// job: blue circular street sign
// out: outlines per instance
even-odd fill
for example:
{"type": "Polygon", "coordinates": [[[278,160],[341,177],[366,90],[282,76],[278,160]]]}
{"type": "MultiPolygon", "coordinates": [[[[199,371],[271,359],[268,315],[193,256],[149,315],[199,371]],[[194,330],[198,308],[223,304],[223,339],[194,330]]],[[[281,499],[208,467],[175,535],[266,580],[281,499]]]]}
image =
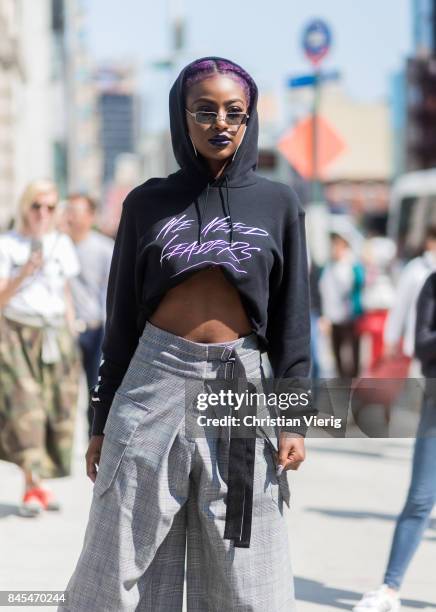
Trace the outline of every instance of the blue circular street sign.
{"type": "Polygon", "coordinates": [[[315,65],[316,65],[323,59],[330,49],[332,38],[330,29],[326,23],[320,19],[313,20],[305,27],[303,35],[303,48],[309,60],[315,65]]]}

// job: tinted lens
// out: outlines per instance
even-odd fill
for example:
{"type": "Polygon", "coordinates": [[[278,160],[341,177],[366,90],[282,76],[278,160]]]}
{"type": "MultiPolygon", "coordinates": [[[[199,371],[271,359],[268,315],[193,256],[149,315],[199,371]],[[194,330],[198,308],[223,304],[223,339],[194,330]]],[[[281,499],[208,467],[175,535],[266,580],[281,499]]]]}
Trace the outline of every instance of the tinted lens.
{"type": "Polygon", "coordinates": [[[216,113],[212,112],[200,111],[196,113],[196,119],[198,123],[207,124],[211,124],[215,122],[217,117],[216,113]]]}
{"type": "Polygon", "coordinates": [[[245,113],[233,112],[235,113],[230,112],[228,114],[227,112],[226,122],[230,125],[240,125],[245,119],[246,115],[245,113]]]}
{"type": "MultiPolygon", "coordinates": [[[[207,124],[214,124],[218,115],[214,112],[200,111],[196,113],[196,119],[198,123],[207,124]]],[[[229,112],[226,116],[226,123],[229,125],[239,125],[245,121],[246,117],[246,113],[236,112],[229,112]]]]}

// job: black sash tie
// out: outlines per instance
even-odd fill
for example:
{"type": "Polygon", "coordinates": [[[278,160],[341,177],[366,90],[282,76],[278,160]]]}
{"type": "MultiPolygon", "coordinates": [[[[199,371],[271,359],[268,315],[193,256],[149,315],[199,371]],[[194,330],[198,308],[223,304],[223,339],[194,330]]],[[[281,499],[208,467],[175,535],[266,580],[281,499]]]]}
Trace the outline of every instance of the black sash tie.
{"type": "MultiPolygon", "coordinates": [[[[231,428],[230,439],[228,471],[228,489],[224,538],[233,540],[235,547],[249,548],[250,544],[252,517],[254,473],[256,441],[256,426],[249,424],[243,425],[245,416],[256,416],[256,405],[252,406],[250,401],[244,401],[238,411],[232,414],[240,419],[239,426],[231,428]]],[[[248,383],[244,366],[236,350],[230,347],[225,348],[231,351],[227,361],[232,364],[233,378],[237,393],[254,390],[254,385],[248,383]]]]}

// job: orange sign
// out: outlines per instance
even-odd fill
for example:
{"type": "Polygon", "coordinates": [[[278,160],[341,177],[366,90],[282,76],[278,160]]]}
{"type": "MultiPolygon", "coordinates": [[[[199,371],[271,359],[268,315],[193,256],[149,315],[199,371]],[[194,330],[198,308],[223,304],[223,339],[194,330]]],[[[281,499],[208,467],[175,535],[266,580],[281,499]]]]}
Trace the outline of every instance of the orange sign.
{"type": "MultiPolygon", "coordinates": [[[[313,118],[309,117],[302,120],[284,134],[277,144],[279,150],[289,162],[304,177],[308,179],[313,178],[313,118]]],[[[345,143],[335,129],[331,127],[325,119],[318,115],[317,120],[317,138],[318,142],[317,146],[318,154],[317,164],[318,168],[318,177],[323,179],[327,166],[338,157],[346,147],[345,143]]]]}

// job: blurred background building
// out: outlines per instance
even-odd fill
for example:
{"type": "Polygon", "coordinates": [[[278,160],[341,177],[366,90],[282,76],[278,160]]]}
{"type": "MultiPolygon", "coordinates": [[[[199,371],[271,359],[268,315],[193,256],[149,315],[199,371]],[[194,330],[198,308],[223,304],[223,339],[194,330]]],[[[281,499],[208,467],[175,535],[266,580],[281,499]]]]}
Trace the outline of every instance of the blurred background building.
{"type": "Polygon", "coordinates": [[[140,131],[140,105],[133,67],[116,65],[106,65],[98,68],[94,74],[94,80],[97,92],[98,104],[98,112],[100,119],[99,144],[103,160],[103,184],[107,185],[114,180],[118,155],[125,153],[135,154],[138,150],[140,131]]]}
{"type": "Polygon", "coordinates": [[[406,170],[415,170],[436,167],[436,4],[435,0],[415,0],[413,4],[414,46],[414,55],[407,60],[406,71],[406,104],[407,114],[406,137],[406,170]]]}
{"type": "Polygon", "coordinates": [[[0,6],[0,226],[5,227],[13,215],[18,195],[29,180],[38,177],[49,177],[55,179],[63,196],[69,190],[83,190],[98,196],[101,182],[97,130],[98,122],[86,52],[86,32],[83,26],[84,0],[40,0],[33,2],[22,0],[2,0],[0,6]]]}
{"type": "Polygon", "coordinates": [[[419,57],[427,57],[432,54],[434,48],[436,29],[434,0],[415,0],[412,2],[413,22],[413,41],[415,54],[419,57]]]}
{"type": "Polygon", "coordinates": [[[19,92],[24,77],[20,55],[18,33],[17,4],[12,0],[6,0],[0,4],[0,149],[0,226],[7,222],[8,216],[7,203],[13,202],[15,195],[15,189],[17,174],[17,156],[16,127],[18,122],[17,111],[17,104],[19,92]]]}
{"type": "Polygon", "coordinates": [[[64,106],[65,100],[60,100],[59,80],[63,81],[63,63],[65,56],[60,52],[61,36],[58,25],[53,19],[58,5],[50,0],[42,0],[38,3],[21,0],[3,0],[0,4],[0,117],[1,126],[0,135],[0,222],[3,226],[8,223],[13,212],[18,194],[27,180],[36,176],[53,176],[55,148],[61,139],[66,137],[63,131],[63,121],[59,116],[59,109],[64,106]]]}
{"type": "MultiPolygon", "coordinates": [[[[359,217],[366,211],[386,213],[389,199],[389,186],[392,174],[392,134],[389,105],[387,100],[368,102],[356,100],[347,93],[341,81],[323,85],[319,110],[322,119],[335,136],[341,141],[341,150],[322,172],[322,178],[324,197],[333,209],[359,217]]],[[[310,113],[313,92],[306,88],[291,90],[288,96],[288,100],[291,116],[290,121],[295,124],[310,113]]]]}
{"type": "Polygon", "coordinates": [[[100,145],[100,138],[101,124],[98,106],[98,92],[94,79],[94,67],[88,52],[87,33],[87,7],[89,3],[85,0],[57,0],[58,10],[64,14],[64,36],[67,61],[65,63],[65,85],[67,93],[65,124],[67,128],[66,146],[64,150],[65,160],[63,165],[66,173],[65,180],[69,192],[82,192],[89,193],[98,200],[101,196],[102,182],[102,153],[100,145]]]}

